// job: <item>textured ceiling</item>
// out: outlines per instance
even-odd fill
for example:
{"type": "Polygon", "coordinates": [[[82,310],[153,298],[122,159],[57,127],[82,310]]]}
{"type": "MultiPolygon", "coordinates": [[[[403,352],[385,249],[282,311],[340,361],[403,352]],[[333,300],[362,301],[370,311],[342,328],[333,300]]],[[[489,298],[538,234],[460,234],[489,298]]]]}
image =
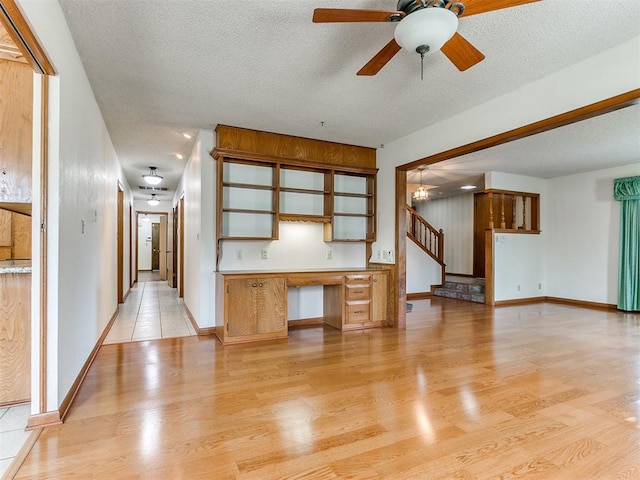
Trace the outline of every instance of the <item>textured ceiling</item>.
{"type": "Polygon", "coordinates": [[[459,31],[486,55],[486,60],[466,72],[460,73],[440,52],[426,58],[425,82],[420,81],[418,54],[400,52],[375,77],[359,77],[354,74],[393,36],[393,24],[312,24],[311,19],[315,7],[343,8],[396,9],[393,0],[288,0],[254,2],[185,0],[59,0],[128,179],[134,191],[148,165],[154,165],[165,178],[164,186],[174,189],[185,165],[173,156],[176,152],[188,156],[193,143],[179,135],[183,130],[212,129],[219,123],[359,145],[376,147],[482,103],[633,38],[640,33],[640,3],[636,0],[549,0],[461,19],[459,31]]]}

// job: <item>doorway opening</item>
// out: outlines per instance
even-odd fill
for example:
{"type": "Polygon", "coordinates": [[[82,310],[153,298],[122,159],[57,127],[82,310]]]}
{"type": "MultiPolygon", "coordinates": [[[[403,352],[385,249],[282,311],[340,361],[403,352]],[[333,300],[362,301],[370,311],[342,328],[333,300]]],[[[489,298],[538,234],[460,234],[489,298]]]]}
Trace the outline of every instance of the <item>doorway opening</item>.
{"type": "MultiPolygon", "coordinates": [[[[136,216],[136,281],[166,281],[168,277],[170,250],[168,246],[168,214],[161,212],[145,212],[137,211],[136,216]]],[[[168,286],[172,286],[170,281],[168,286]]]]}

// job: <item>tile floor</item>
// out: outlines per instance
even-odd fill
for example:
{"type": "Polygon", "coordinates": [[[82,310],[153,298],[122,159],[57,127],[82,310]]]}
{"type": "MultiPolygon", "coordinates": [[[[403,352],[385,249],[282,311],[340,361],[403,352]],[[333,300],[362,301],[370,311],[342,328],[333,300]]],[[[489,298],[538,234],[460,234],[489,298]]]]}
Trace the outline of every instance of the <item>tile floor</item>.
{"type": "Polygon", "coordinates": [[[195,335],[195,331],[187,316],[182,300],[178,297],[177,290],[168,286],[166,281],[153,280],[157,277],[150,272],[139,272],[138,281],[131,290],[124,304],[120,305],[119,313],[103,344],[122,343],[126,342],[195,335]]]}
{"type": "Polygon", "coordinates": [[[0,408],[0,479],[9,467],[13,459],[26,441],[31,433],[25,430],[30,412],[30,404],[11,407],[6,407],[0,408]]]}

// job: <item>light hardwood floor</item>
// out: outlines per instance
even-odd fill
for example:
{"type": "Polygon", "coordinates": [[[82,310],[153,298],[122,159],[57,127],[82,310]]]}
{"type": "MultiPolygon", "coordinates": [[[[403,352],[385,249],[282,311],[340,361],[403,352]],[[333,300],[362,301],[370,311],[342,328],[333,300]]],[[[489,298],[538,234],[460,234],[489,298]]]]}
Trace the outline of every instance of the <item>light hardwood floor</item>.
{"type": "Polygon", "coordinates": [[[173,338],[102,347],[81,388],[65,424],[45,430],[16,477],[20,479],[333,479],[337,478],[434,479],[640,479],[640,315],[540,304],[496,309],[451,299],[416,300],[405,331],[386,329],[341,333],[328,327],[293,329],[288,340],[223,347],[212,337],[173,338]]]}

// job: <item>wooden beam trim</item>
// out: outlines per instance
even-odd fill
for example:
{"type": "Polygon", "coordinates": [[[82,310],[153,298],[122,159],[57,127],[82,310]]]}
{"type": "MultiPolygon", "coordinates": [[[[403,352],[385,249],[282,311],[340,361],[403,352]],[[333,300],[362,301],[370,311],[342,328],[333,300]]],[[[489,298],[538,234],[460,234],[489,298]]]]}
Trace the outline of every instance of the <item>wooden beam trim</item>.
{"type": "Polygon", "coordinates": [[[60,416],[59,410],[52,410],[54,411],[45,412],[37,414],[32,415],[28,418],[27,423],[26,430],[31,430],[43,427],[58,425],[62,423],[60,416]]]}
{"type": "Polygon", "coordinates": [[[496,146],[567,125],[618,110],[638,103],[640,96],[640,89],[635,89],[628,92],[557,115],[511,130],[461,146],[432,155],[423,158],[401,166],[402,170],[410,170],[420,166],[428,165],[496,146]]]}
{"type": "Polygon", "coordinates": [[[249,160],[252,162],[261,162],[269,164],[281,164],[287,166],[306,168],[314,168],[323,171],[333,171],[374,174],[379,170],[377,168],[363,167],[354,167],[346,165],[320,162],[316,160],[302,160],[293,158],[276,156],[258,153],[226,149],[215,147],[209,154],[217,161],[219,158],[245,160],[249,160]]]}
{"type": "Polygon", "coordinates": [[[44,75],[57,75],[56,71],[19,7],[14,0],[3,0],[0,3],[0,19],[17,46],[36,73],[44,75]]]}
{"type": "Polygon", "coordinates": [[[197,322],[192,314],[186,304],[182,303],[188,318],[190,321],[195,331],[198,336],[203,336],[216,335],[216,330],[215,332],[216,327],[208,327],[200,328],[197,322]]]}
{"type": "Polygon", "coordinates": [[[406,328],[406,302],[407,298],[406,291],[406,242],[405,238],[407,230],[406,205],[406,198],[407,176],[405,171],[396,167],[396,180],[395,184],[396,196],[396,227],[395,231],[396,235],[396,291],[395,304],[394,327],[402,329],[406,328]]]}

